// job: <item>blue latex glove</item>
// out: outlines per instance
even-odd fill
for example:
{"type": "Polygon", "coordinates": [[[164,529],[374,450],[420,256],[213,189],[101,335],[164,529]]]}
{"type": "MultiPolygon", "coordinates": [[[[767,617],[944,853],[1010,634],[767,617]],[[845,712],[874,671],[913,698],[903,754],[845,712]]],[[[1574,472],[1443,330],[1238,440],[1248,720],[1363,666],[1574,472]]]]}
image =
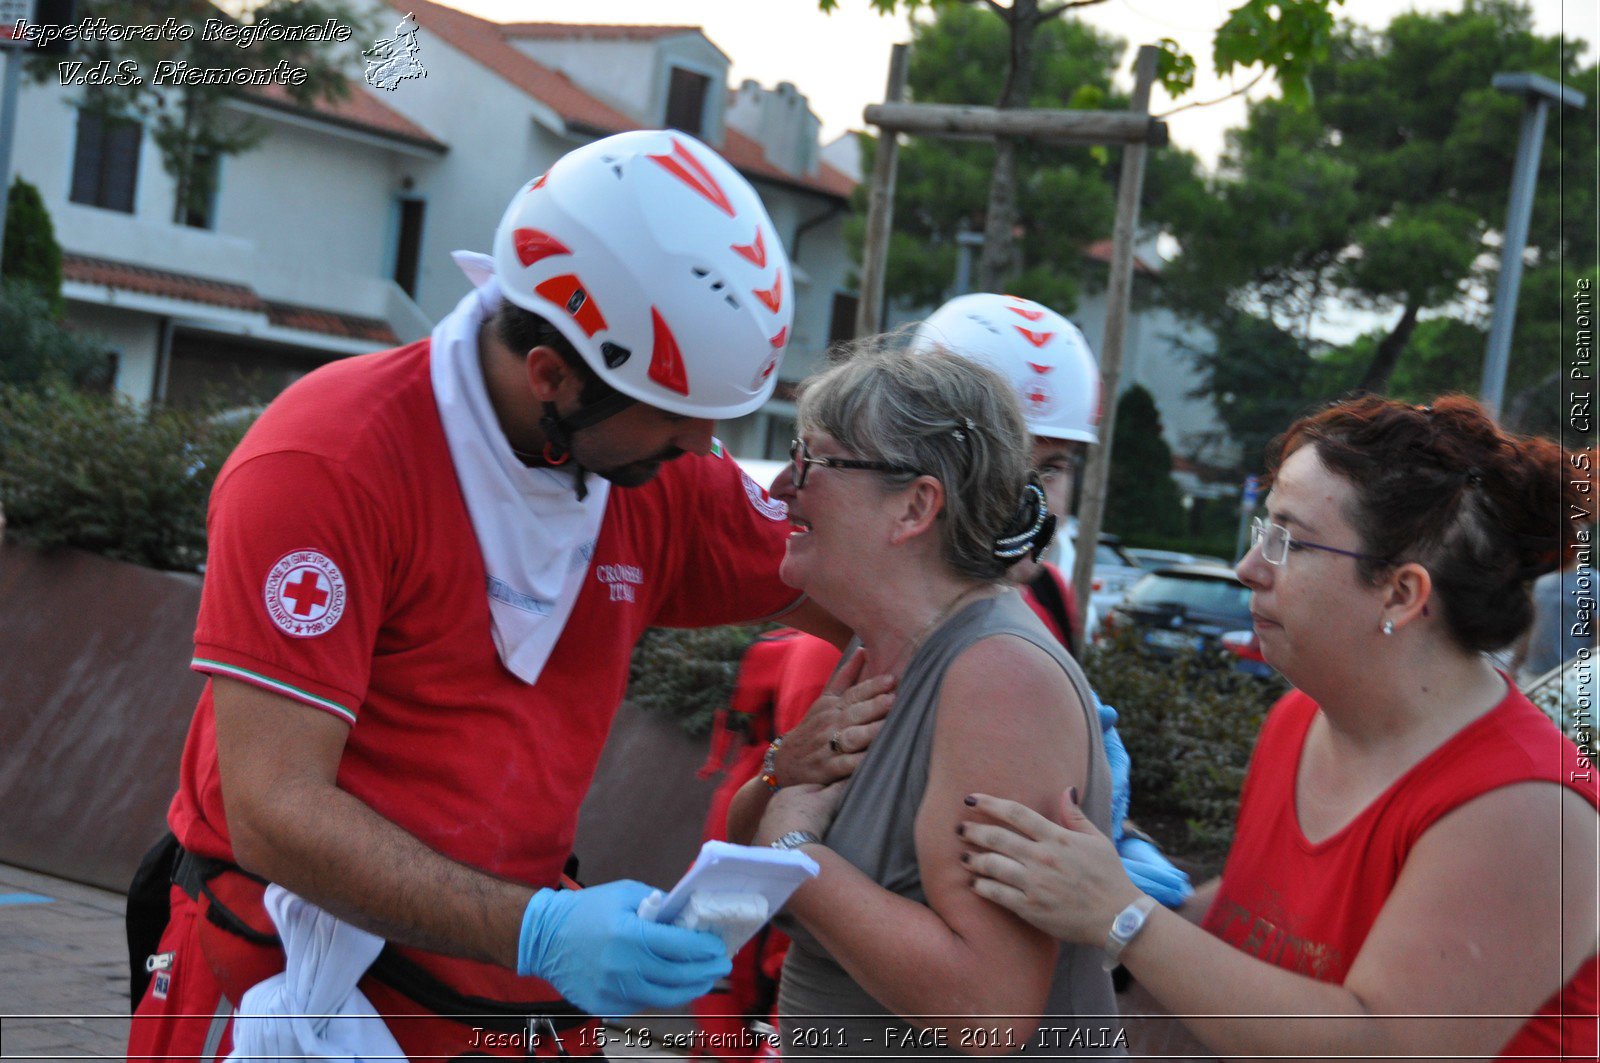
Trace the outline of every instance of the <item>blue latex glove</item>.
{"type": "Polygon", "coordinates": [[[652,889],[636,881],[622,880],[579,890],[539,890],[525,909],[519,940],[517,974],[540,977],[552,984],[569,1002],[596,1016],[629,1016],[646,1009],[678,1007],[710,991],[717,980],[731,972],[731,964],[721,939],[713,934],[641,920],[635,912],[652,889]]]}
{"type": "Polygon", "coordinates": [[[1100,702],[1095,694],[1095,706],[1102,729],[1102,739],[1110,769],[1111,781],[1111,813],[1112,841],[1119,844],[1123,836],[1123,824],[1127,817],[1131,798],[1130,785],[1131,760],[1121,739],[1114,726],[1117,716],[1115,709],[1100,702]]]}
{"type": "Polygon", "coordinates": [[[1176,909],[1194,892],[1187,874],[1170,863],[1157,847],[1141,838],[1127,835],[1116,845],[1125,869],[1134,885],[1166,907],[1176,909]]]}
{"type": "Polygon", "coordinates": [[[1124,826],[1131,798],[1130,774],[1132,761],[1114,726],[1117,718],[1116,709],[1101,703],[1096,695],[1095,703],[1112,780],[1111,816],[1113,842],[1133,883],[1166,907],[1177,909],[1194,891],[1187,875],[1168,861],[1156,846],[1140,838],[1125,835],[1124,826]]]}

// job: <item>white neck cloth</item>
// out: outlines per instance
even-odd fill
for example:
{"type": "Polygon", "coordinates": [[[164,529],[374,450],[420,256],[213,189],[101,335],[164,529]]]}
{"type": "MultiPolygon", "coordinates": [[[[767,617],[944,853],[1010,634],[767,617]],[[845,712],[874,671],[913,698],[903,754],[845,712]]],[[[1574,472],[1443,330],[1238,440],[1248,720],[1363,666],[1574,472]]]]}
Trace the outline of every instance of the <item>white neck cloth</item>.
{"type": "Polygon", "coordinates": [[[526,467],[514,454],[491,407],[479,360],[479,331],[502,299],[490,256],[459,251],[452,256],[476,286],[432,332],[431,379],[451,457],[485,564],[493,636],[499,657],[507,669],[528,684],[536,683],[573,609],[595,548],[611,485],[591,476],[586,499],[577,500],[571,470],[526,467]]]}

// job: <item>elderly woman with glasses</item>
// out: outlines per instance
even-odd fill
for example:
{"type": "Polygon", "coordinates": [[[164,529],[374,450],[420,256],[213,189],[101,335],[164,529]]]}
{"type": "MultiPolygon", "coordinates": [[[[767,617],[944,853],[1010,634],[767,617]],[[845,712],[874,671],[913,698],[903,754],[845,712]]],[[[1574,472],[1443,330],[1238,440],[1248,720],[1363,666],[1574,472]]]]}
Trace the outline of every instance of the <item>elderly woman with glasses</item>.
{"type": "Polygon", "coordinates": [[[1554,566],[1574,522],[1592,507],[1592,474],[1550,441],[1508,436],[1470,399],[1454,396],[1420,408],[1366,396],[1298,421],[1274,444],[1272,488],[1251,550],[1239,564],[1264,654],[1296,687],[1273,708],[1262,729],[1244,786],[1234,842],[1221,879],[1196,893],[1198,926],[1155,905],[1130,884],[1100,831],[1066,800],[1056,823],[1015,802],[975,793],[968,801],[986,822],[967,826],[959,866],[976,876],[971,889],[1068,942],[1100,945],[1219,1055],[1596,1058],[1596,780],[1592,764],[1484,656],[1512,642],[1532,619],[1528,582],[1554,566]]]}
{"type": "MultiPolygon", "coordinates": [[[[1028,473],[1029,439],[1010,390],[994,371],[953,355],[865,350],[806,384],[799,401],[800,438],[793,449],[793,525],[781,574],[852,628],[860,641],[831,687],[841,692],[861,674],[894,678],[893,704],[850,780],[824,788],[753,780],[736,796],[730,815],[730,838],[802,850],[821,864],[821,875],[797,891],[781,924],[794,938],[782,974],[778,1007],[785,1056],[1003,1053],[1029,1047],[1043,1014],[1114,1014],[1113,988],[1096,950],[1064,945],[974,893],[959,862],[958,826],[970,816],[960,797],[976,789],[1001,792],[1024,807],[1045,808],[1065,786],[1077,789],[1089,818],[1109,830],[1110,780],[1089,690],[1080,670],[1006,580],[1008,565],[1047,546],[1053,524],[1037,479],[1028,473]]],[[[846,732],[836,739],[856,753],[865,737],[846,732]]]]}

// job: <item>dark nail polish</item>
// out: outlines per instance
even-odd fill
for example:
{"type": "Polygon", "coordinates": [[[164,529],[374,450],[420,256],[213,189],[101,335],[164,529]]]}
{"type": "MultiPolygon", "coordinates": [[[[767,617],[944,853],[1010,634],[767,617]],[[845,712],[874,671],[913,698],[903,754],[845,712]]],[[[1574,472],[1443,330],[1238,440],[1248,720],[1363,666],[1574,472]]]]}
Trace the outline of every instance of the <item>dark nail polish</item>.
{"type": "Polygon", "coordinates": [[[971,795],[967,795],[964,799],[964,804],[970,807],[974,807],[978,804],[976,796],[971,795]]]}
{"type": "Polygon", "coordinates": [[[964,838],[964,824],[958,824],[956,831],[957,835],[964,838]]]}
{"type": "Polygon", "coordinates": [[[970,862],[970,854],[965,852],[960,854],[960,858],[961,862],[965,864],[970,862]]]}
{"type": "Polygon", "coordinates": [[[1070,800],[1073,805],[1079,805],[1079,796],[1077,787],[1073,786],[1069,788],[1068,795],[1070,800]]]}

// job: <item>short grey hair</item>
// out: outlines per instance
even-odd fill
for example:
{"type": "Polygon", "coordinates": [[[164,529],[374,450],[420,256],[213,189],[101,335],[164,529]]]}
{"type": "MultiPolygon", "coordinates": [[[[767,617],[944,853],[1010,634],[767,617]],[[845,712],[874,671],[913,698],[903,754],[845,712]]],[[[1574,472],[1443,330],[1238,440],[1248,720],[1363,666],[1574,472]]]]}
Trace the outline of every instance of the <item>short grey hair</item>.
{"type": "MultiPolygon", "coordinates": [[[[1010,386],[995,370],[944,351],[917,353],[889,348],[890,336],[851,343],[833,353],[839,364],[801,384],[797,421],[801,432],[822,430],[861,458],[915,469],[942,482],[945,499],[939,527],[941,555],[957,574],[993,582],[1003,578],[1008,563],[994,556],[996,540],[1009,532],[1017,516],[1030,466],[1029,435],[1010,386]]],[[[898,488],[912,481],[916,474],[876,473],[887,484],[898,488]]]]}

